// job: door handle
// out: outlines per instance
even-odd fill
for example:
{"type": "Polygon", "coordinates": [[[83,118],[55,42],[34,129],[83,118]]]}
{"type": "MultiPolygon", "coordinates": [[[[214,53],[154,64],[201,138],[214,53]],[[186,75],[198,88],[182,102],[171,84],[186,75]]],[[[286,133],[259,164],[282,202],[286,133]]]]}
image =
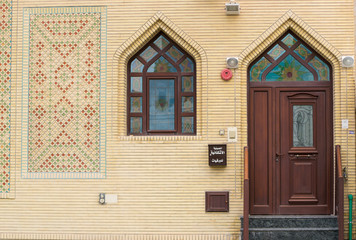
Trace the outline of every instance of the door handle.
{"type": "Polygon", "coordinates": [[[279,158],[284,155],[280,153],[276,153],[276,156],[275,161],[278,162],[279,162],[279,158]]]}

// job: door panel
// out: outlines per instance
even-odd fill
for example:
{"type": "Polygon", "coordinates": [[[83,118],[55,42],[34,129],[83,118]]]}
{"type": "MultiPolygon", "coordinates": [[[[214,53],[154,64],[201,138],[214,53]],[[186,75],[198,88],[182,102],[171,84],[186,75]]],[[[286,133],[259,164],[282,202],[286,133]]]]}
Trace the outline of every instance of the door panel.
{"type": "Polygon", "coordinates": [[[253,159],[251,163],[251,187],[250,191],[253,204],[250,204],[252,212],[256,211],[262,214],[271,214],[273,206],[272,203],[272,178],[273,164],[271,156],[272,132],[271,125],[272,121],[270,112],[272,111],[271,107],[272,103],[272,94],[271,89],[262,88],[260,89],[253,89],[250,93],[251,98],[250,111],[254,114],[250,114],[250,121],[252,125],[251,133],[254,140],[251,144],[251,159],[253,159]]]}
{"type": "Polygon", "coordinates": [[[250,205],[250,214],[330,214],[332,195],[331,189],[332,169],[332,146],[331,119],[329,88],[272,88],[250,88],[249,97],[249,145],[251,150],[250,161],[251,172],[250,205]]]}

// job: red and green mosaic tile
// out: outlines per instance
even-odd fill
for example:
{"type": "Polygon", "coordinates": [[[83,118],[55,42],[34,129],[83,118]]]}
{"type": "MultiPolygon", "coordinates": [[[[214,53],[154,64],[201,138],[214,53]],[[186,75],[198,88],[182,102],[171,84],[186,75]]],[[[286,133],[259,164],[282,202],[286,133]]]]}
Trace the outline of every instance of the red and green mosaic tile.
{"type": "Polygon", "coordinates": [[[11,37],[12,17],[12,1],[4,0],[0,0],[0,70],[0,193],[10,193],[10,97],[11,67],[11,49],[12,41],[11,37]]]}
{"type": "Polygon", "coordinates": [[[102,16],[100,12],[89,12],[51,13],[46,14],[38,13],[29,14],[28,97],[28,151],[26,169],[27,173],[100,173],[102,169],[101,139],[102,125],[101,114],[103,113],[101,103],[103,89],[101,80],[103,75],[102,70],[102,16]]]}

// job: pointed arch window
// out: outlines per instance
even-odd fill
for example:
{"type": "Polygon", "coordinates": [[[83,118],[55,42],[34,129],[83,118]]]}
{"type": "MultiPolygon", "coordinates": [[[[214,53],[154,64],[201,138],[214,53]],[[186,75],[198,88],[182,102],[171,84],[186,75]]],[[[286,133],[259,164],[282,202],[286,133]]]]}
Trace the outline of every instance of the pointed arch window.
{"type": "Polygon", "coordinates": [[[196,131],[196,68],[194,59],[167,36],[163,33],[159,33],[135,55],[129,60],[128,65],[127,112],[128,112],[127,127],[127,131],[129,135],[157,135],[162,134],[167,135],[195,135],[196,131]]]}
{"type": "Polygon", "coordinates": [[[278,81],[283,82],[329,82],[331,78],[331,68],[327,61],[318,54],[292,32],[288,31],[259,57],[250,65],[248,73],[250,82],[274,82],[278,81]]]}

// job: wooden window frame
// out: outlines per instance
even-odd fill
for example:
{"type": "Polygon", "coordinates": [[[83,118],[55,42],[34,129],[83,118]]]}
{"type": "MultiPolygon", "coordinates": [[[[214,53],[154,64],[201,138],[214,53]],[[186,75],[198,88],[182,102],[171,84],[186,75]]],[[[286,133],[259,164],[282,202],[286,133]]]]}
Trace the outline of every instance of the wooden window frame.
{"type": "Polygon", "coordinates": [[[196,91],[196,64],[194,58],[191,56],[165,34],[160,32],[149,42],[143,47],[128,61],[127,68],[127,135],[134,135],[196,135],[197,124],[196,115],[197,106],[196,91]],[[149,81],[153,79],[175,79],[175,130],[149,130],[149,81]],[[158,58],[163,57],[178,70],[175,72],[147,72],[149,68],[158,58]],[[193,133],[182,133],[182,118],[185,117],[194,117],[193,125],[194,123],[193,133]],[[142,117],[142,133],[131,133],[131,117],[142,117]],[[192,84],[193,82],[193,92],[182,92],[182,78],[185,76],[189,76],[193,77],[192,84]],[[131,112],[131,97],[142,97],[142,112],[139,113],[135,112],[131,112]],[[182,99],[184,96],[189,97],[193,97],[194,102],[193,105],[193,112],[183,112],[182,105],[182,99]],[[131,77],[142,77],[142,92],[131,92],[131,77]],[[193,62],[194,72],[182,72],[179,65],[188,57],[193,62]],[[183,55],[178,61],[174,61],[166,52],[173,46],[176,47],[183,55]],[[148,47],[152,47],[157,53],[154,57],[147,62],[139,55],[145,51],[148,47]],[[142,72],[131,72],[131,63],[137,58],[144,66],[142,72]],[[158,48],[154,43],[160,36],[162,36],[169,41],[169,44],[162,49],[158,48]]]}

